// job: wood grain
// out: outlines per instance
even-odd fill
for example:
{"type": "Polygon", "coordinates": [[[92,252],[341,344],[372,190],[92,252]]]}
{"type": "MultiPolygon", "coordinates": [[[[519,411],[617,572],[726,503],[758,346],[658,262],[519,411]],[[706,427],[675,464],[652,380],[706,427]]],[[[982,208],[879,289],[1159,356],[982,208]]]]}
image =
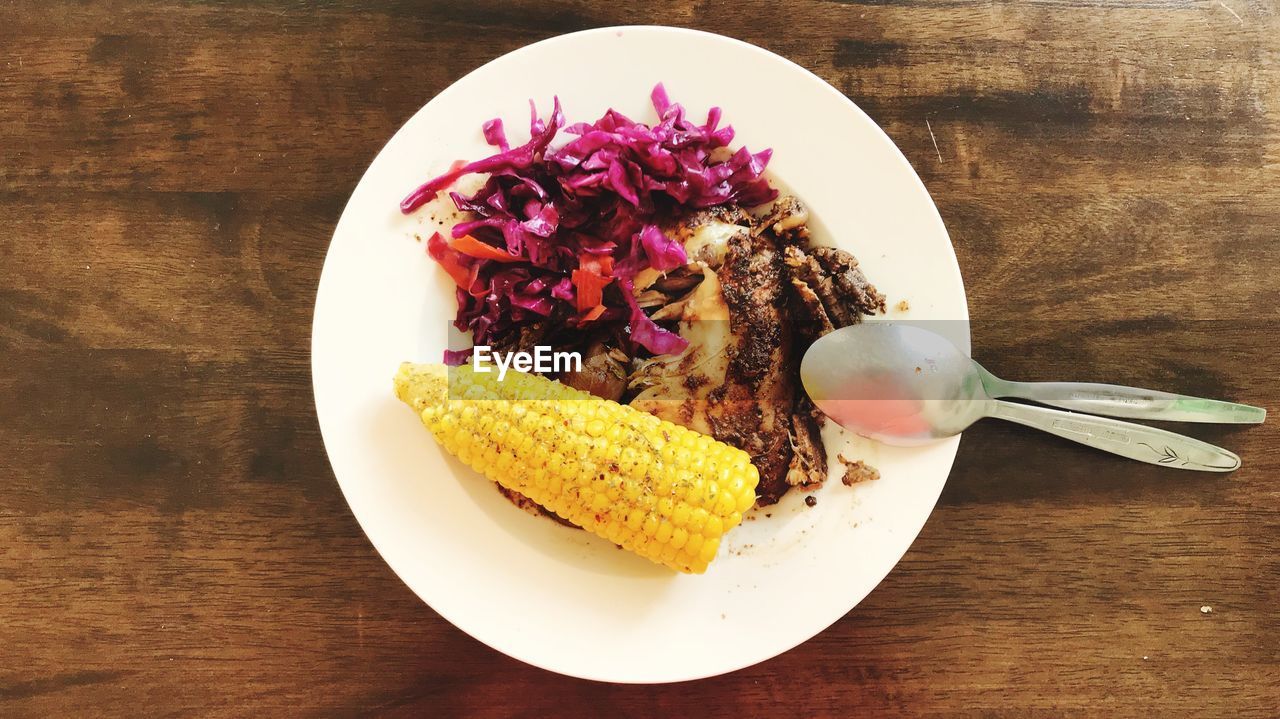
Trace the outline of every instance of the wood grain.
{"type": "Polygon", "coordinates": [[[1280,435],[1274,427],[1196,429],[1242,454],[1246,466],[1228,477],[1187,476],[1122,462],[1012,426],[984,425],[968,433],[937,511],[901,565],[854,611],[811,642],[757,667],[702,682],[660,687],[611,686],[559,677],[512,661],[466,637],[417,600],[380,561],[346,508],[325,458],[311,403],[308,349],[311,304],[329,236],[346,197],[378,148],[422,103],[473,67],[526,43],[572,30],[621,23],[664,23],[714,30],[756,43],[812,69],[861,105],[896,141],[929,187],[950,230],[966,280],[978,354],[994,372],[1027,379],[1100,378],[1244,400],[1278,411],[1280,328],[1280,10],[1274,2],[1051,0],[1040,2],[670,0],[630,8],[598,0],[436,2],[11,2],[0,5],[0,479],[0,715],[751,716],[1275,716],[1280,703],[1280,435]]]}

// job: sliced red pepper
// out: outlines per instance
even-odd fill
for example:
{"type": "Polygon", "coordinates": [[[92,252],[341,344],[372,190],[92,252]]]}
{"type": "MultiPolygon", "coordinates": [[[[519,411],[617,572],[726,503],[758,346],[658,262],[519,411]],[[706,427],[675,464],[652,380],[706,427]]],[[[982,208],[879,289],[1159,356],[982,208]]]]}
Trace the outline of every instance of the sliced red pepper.
{"type": "Polygon", "coordinates": [[[578,319],[580,323],[584,323],[593,321],[601,316],[605,312],[606,308],[603,304],[599,304],[580,315],[578,319]]]}
{"type": "Polygon", "coordinates": [[[576,297],[576,308],[580,311],[588,310],[602,303],[603,296],[602,289],[612,282],[612,278],[604,278],[592,270],[576,269],[571,273],[571,279],[577,290],[576,297]]]}
{"type": "Polygon", "coordinates": [[[488,291],[484,284],[477,282],[481,267],[481,263],[472,263],[467,283],[464,287],[472,297],[481,297],[488,293],[488,291]]]}
{"type": "Polygon", "coordinates": [[[465,235],[449,241],[449,246],[456,251],[468,256],[480,259],[486,259],[501,262],[517,262],[523,259],[503,250],[483,242],[469,235],[465,235]]]}
{"type": "Polygon", "coordinates": [[[460,253],[454,251],[439,233],[435,233],[428,239],[427,250],[429,254],[450,276],[458,286],[465,288],[469,287],[474,273],[460,253]]]}
{"type": "Polygon", "coordinates": [[[582,253],[579,257],[579,268],[571,272],[571,281],[577,290],[575,305],[580,312],[595,311],[598,307],[597,318],[602,311],[603,289],[613,282],[613,258],[608,255],[598,255],[590,253],[582,253]]]}

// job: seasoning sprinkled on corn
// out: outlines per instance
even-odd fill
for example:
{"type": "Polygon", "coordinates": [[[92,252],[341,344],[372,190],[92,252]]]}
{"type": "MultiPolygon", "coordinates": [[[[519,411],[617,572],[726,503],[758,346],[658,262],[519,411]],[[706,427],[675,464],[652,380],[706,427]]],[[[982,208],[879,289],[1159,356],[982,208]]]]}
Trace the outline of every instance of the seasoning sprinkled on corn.
{"type": "Polygon", "coordinates": [[[758,474],[746,453],[714,439],[630,407],[596,397],[542,377],[511,371],[499,382],[496,372],[476,372],[469,364],[453,368],[404,363],[395,378],[396,396],[413,408],[444,449],[500,485],[524,495],[567,520],[644,557],[685,573],[702,573],[717,553],[723,534],[740,523],[744,512],[754,504],[758,474]]]}

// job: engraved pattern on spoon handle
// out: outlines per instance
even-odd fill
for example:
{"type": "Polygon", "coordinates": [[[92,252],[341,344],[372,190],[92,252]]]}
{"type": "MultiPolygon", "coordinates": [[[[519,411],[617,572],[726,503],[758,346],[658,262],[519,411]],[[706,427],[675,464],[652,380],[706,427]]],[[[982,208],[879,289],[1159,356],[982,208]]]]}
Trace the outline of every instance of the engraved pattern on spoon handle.
{"type": "Polygon", "coordinates": [[[1185,436],[1159,429],[1112,419],[996,400],[989,416],[1025,425],[1080,443],[1143,462],[1181,469],[1220,472],[1232,471],[1240,466],[1239,456],[1222,448],[1185,436]]]}

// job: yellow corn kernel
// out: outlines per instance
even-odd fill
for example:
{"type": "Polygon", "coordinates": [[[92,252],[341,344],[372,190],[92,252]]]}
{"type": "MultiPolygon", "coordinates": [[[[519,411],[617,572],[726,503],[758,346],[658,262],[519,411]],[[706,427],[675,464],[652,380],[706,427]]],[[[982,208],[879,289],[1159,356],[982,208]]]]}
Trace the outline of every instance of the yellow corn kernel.
{"type": "MultiPolygon", "coordinates": [[[[602,495],[609,495],[610,491],[609,483],[600,475],[595,475],[597,478],[591,481],[591,488],[594,493],[602,495]]],[[[615,499],[612,497],[608,497],[610,500],[615,499]]]]}
{"type": "Polygon", "coordinates": [[[715,508],[716,513],[725,516],[729,515],[735,511],[737,504],[737,498],[733,495],[726,491],[721,493],[716,499],[715,508]]]}
{"type": "Polygon", "coordinates": [[[590,509],[594,512],[602,512],[608,508],[611,504],[607,495],[603,493],[593,493],[590,504],[590,509]]]}
{"type": "Polygon", "coordinates": [[[701,508],[693,508],[691,512],[690,518],[686,526],[691,533],[701,533],[706,523],[709,516],[706,510],[701,508]]]}
{"type": "Polygon", "coordinates": [[[719,537],[705,539],[699,553],[699,557],[702,562],[709,563],[715,556],[718,550],[720,539],[719,537]]]}
{"type": "Polygon", "coordinates": [[[678,527],[683,527],[689,522],[691,510],[687,503],[682,502],[677,505],[672,513],[671,518],[672,523],[678,527]]]}
{"type": "Polygon", "coordinates": [[[742,520],[742,514],[735,511],[728,515],[727,519],[725,521],[725,532],[739,525],[742,520]]]}
{"type": "Polygon", "coordinates": [[[615,474],[618,470],[613,468],[618,465],[621,453],[621,448],[616,444],[617,440],[606,437],[602,439],[605,447],[604,458],[605,465],[610,467],[615,474]]]}
{"type": "Polygon", "coordinates": [[[634,507],[628,511],[626,518],[626,526],[633,531],[641,530],[644,521],[645,515],[644,511],[638,507],[634,507]]]}
{"type": "Polygon", "coordinates": [[[645,518],[642,526],[642,530],[646,536],[652,537],[656,535],[659,524],[659,521],[656,516],[650,515],[645,518]]]}
{"type": "Polygon", "coordinates": [[[708,466],[706,455],[702,451],[694,454],[686,465],[686,469],[693,474],[701,474],[708,466]]]}
{"type": "Polygon", "coordinates": [[[666,543],[663,548],[659,558],[663,564],[670,565],[675,559],[678,553],[676,548],[666,543]]]}
{"type": "Polygon", "coordinates": [[[606,429],[603,437],[610,442],[614,447],[618,447],[623,437],[624,430],[617,424],[613,424],[606,429]]]}
{"type": "Polygon", "coordinates": [[[698,533],[690,533],[686,543],[682,550],[691,557],[697,557],[700,553],[701,547],[704,542],[703,536],[698,533]]]}
{"type": "Polygon", "coordinates": [[[505,475],[512,471],[514,458],[511,454],[507,453],[497,454],[491,465],[494,472],[505,475]]]}
{"type": "MultiPolygon", "coordinates": [[[[648,476],[651,473],[657,471],[660,467],[660,462],[657,457],[656,450],[651,447],[640,446],[639,450],[636,455],[634,472],[640,475],[648,476]]],[[[642,444],[646,441],[641,438],[633,438],[632,441],[642,444]]]]}
{"type": "Polygon", "coordinates": [[[715,511],[720,493],[716,482],[713,481],[704,483],[703,493],[701,501],[702,506],[710,512],[715,511]]]}
{"type": "Polygon", "coordinates": [[[725,530],[723,520],[720,515],[714,514],[710,514],[702,530],[703,535],[709,539],[721,536],[725,530]]]}
{"type": "Polygon", "coordinates": [[[617,480],[612,481],[607,483],[606,493],[612,503],[620,503],[625,496],[623,483],[617,480]]]}
{"type": "Polygon", "coordinates": [[[683,572],[702,573],[716,554],[724,533],[741,522],[741,514],[753,501],[759,476],[745,453],[713,439],[626,406],[597,398],[541,377],[510,371],[500,383],[496,372],[475,373],[470,366],[453,368],[404,364],[395,379],[396,394],[415,410],[443,448],[492,480],[517,491],[580,526],[631,551],[683,572]]]}
{"type": "Polygon", "coordinates": [[[655,541],[665,545],[670,542],[673,532],[674,527],[668,521],[661,521],[654,536],[655,541]]]}
{"type": "Polygon", "coordinates": [[[640,482],[629,480],[621,480],[624,482],[623,487],[623,496],[627,502],[633,504],[637,502],[643,493],[644,487],[640,482]]]}
{"type": "Polygon", "coordinates": [[[624,476],[629,476],[634,472],[637,467],[637,451],[630,447],[626,447],[621,450],[618,461],[619,469],[619,473],[624,476]]]}
{"type": "Polygon", "coordinates": [[[625,527],[619,522],[615,520],[609,523],[604,529],[604,536],[611,541],[617,543],[620,539],[625,527]]]}

